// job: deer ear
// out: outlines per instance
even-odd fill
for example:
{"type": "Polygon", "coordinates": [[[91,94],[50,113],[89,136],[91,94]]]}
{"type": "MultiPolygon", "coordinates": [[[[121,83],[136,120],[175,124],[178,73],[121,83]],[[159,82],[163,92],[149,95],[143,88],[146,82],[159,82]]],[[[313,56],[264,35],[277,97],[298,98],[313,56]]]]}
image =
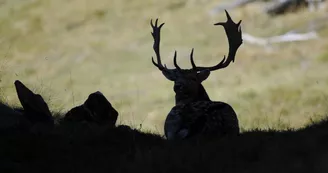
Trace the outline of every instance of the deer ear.
{"type": "Polygon", "coordinates": [[[200,82],[201,82],[207,79],[210,74],[210,71],[208,70],[203,70],[199,72],[198,71],[197,76],[198,80],[200,80],[200,82]]]}
{"type": "Polygon", "coordinates": [[[176,74],[174,72],[168,71],[163,70],[162,73],[167,79],[171,81],[175,81],[177,78],[176,74]]]}
{"type": "Polygon", "coordinates": [[[88,99],[85,101],[84,106],[91,112],[94,119],[99,123],[107,123],[112,126],[115,126],[116,121],[118,116],[118,112],[113,108],[111,104],[101,92],[97,91],[89,95],[88,99]]]}
{"type": "Polygon", "coordinates": [[[21,82],[17,79],[14,83],[18,97],[24,109],[24,113],[30,121],[53,121],[53,119],[48,106],[46,102],[43,99],[41,95],[37,94],[35,94],[29,89],[21,82]]]}

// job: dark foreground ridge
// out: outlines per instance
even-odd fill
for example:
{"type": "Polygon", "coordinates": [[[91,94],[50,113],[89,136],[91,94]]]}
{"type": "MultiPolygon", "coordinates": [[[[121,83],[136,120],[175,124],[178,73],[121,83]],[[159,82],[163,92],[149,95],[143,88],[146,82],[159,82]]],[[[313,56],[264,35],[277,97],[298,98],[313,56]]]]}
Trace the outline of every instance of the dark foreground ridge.
{"type": "Polygon", "coordinates": [[[75,172],[84,173],[107,172],[146,172],[167,172],[171,173],[180,172],[239,172],[243,173],[250,172],[254,173],[308,172],[314,173],[318,172],[328,172],[328,120],[321,122],[296,131],[253,131],[241,133],[239,136],[210,139],[200,138],[181,141],[168,141],[157,135],[140,132],[125,126],[112,127],[105,129],[98,128],[89,124],[69,122],[57,124],[53,133],[47,134],[0,132],[0,172],[43,172],[54,173],[75,172]]]}

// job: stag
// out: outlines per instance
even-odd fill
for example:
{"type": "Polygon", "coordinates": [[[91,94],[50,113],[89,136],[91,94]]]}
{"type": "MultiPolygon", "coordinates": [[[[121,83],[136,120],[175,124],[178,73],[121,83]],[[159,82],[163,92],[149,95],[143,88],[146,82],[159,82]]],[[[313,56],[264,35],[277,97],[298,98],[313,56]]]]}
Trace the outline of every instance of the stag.
{"type": "Polygon", "coordinates": [[[175,102],[175,106],[172,108],[165,121],[164,128],[165,135],[167,139],[179,139],[191,137],[200,134],[217,134],[221,135],[232,134],[239,134],[239,126],[237,116],[232,107],[227,103],[216,101],[211,101],[207,93],[202,84],[202,82],[208,78],[211,71],[222,69],[228,66],[232,62],[234,62],[235,56],[238,49],[242,43],[242,33],[240,28],[241,20],[235,24],[226,10],[227,21],[213,24],[223,26],[227,36],[229,44],[229,52],[227,58],[224,56],[220,62],[214,66],[210,67],[206,67],[196,66],[193,57],[194,49],[191,50],[190,59],[192,67],[191,69],[183,69],[178,66],[177,61],[177,52],[175,51],[173,60],[175,68],[170,70],[167,66],[162,64],[160,54],[160,31],[164,24],[164,22],[158,26],[158,20],[157,18],[154,25],[151,19],[151,25],[153,32],[151,33],[154,40],[153,49],[156,55],[157,64],[152,56],[152,62],[162,73],[167,79],[174,82],[175,102]]]}

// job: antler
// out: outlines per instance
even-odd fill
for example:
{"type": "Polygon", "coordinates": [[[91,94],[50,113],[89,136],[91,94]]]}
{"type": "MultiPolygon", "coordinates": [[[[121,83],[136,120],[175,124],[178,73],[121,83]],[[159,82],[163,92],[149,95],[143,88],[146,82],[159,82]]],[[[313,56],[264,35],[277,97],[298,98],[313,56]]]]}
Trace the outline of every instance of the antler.
{"type": "Polygon", "coordinates": [[[152,34],[154,41],[153,48],[156,55],[157,61],[157,63],[155,63],[153,56],[152,59],[152,63],[162,71],[166,69],[166,67],[162,65],[161,61],[160,52],[160,33],[162,26],[166,23],[163,23],[158,26],[158,19],[156,19],[155,24],[154,26],[152,19],[150,22],[150,24],[153,30],[154,31],[150,33],[152,34]]]}
{"type": "Polygon", "coordinates": [[[241,23],[241,19],[237,24],[235,23],[234,23],[229,14],[225,9],[225,12],[227,17],[227,21],[225,22],[220,22],[213,25],[220,25],[224,27],[226,34],[228,38],[229,46],[229,50],[228,57],[224,56],[223,60],[216,65],[211,67],[197,67],[194,62],[193,57],[193,49],[190,57],[190,59],[193,69],[198,71],[203,70],[208,70],[212,71],[227,67],[230,63],[231,61],[234,62],[235,56],[237,51],[239,47],[242,43],[243,42],[241,28],[239,27],[241,23]]]}
{"type": "MultiPolygon", "coordinates": [[[[243,42],[241,28],[239,27],[241,23],[241,19],[238,23],[234,23],[234,22],[231,18],[228,12],[225,10],[226,15],[227,17],[227,21],[225,22],[220,22],[213,25],[221,25],[224,27],[226,34],[228,38],[229,46],[229,50],[228,57],[224,56],[223,60],[220,61],[217,65],[210,67],[197,67],[194,61],[193,56],[194,49],[193,48],[190,55],[190,59],[192,66],[192,71],[196,71],[207,70],[212,71],[227,67],[230,63],[231,61],[234,62],[235,56],[238,49],[242,43],[243,42]]],[[[160,33],[161,29],[164,24],[165,23],[163,23],[158,26],[158,20],[157,18],[154,25],[151,19],[150,23],[153,30],[154,31],[150,33],[152,34],[154,41],[153,48],[155,52],[157,60],[157,63],[155,62],[153,56],[152,58],[152,62],[159,70],[164,71],[173,70],[175,69],[168,69],[164,63],[164,66],[161,62],[160,53],[160,33]]],[[[177,53],[175,50],[174,57],[174,65],[178,71],[183,71],[189,69],[182,69],[178,66],[177,61],[177,53]]]]}
{"type": "MultiPolygon", "coordinates": [[[[154,31],[150,33],[152,34],[154,41],[153,48],[156,55],[157,61],[157,63],[155,62],[153,56],[152,59],[152,63],[162,71],[164,70],[166,71],[171,70],[175,70],[173,69],[168,69],[164,63],[164,66],[161,62],[160,51],[160,33],[162,26],[166,23],[163,23],[158,26],[158,19],[156,19],[155,24],[155,26],[152,21],[152,19],[150,23],[153,30],[154,31]]],[[[177,64],[177,53],[175,50],[174,57],[174,65],[178,71],[182,71],[182,70],[177,64]]]]}

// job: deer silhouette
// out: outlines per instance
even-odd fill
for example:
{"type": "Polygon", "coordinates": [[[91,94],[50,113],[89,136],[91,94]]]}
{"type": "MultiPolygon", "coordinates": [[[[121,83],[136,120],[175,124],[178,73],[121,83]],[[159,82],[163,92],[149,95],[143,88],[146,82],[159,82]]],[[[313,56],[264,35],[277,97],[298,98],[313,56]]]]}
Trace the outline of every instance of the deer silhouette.
{"type": "Polygon", "coordinates": [[[2,103],[0,104],[1,118],[1,122],[0,129],[3,130],[15,131],[24,132],[30,132],[39,134],[48,133],[53,129],[54,125],[54,120],[47,104],[44,100],[41,95],[33,93],[30,89],[25,86],[21,81],[17,80],[14,83],[18,97],[23,108],[12,108],[2,103]]]}
{"type": "MultiPolygon", "coordinates": [[[[45,134],[49,133],[53,131],[55,126],[54,119],[51,113],[47,104],[44,100],[40,94],[36,94],[33,92],[20,81],[16,80],[14,83],[18,97],[22,106],[22,107],[13,108],[1,102],[0,103],[0,131],[15,132],[29,132],[37,134],[45,134]]],[[[113,108],[111,104],[101,92],[97,91],[89,95],[87,100],[81,105],[73,108],[65,114],[64,118],[60,119],[63,121],[79,122],[83,121],[89,123],[93,123],[98,126],[114,127],[118,116],[118,112],[113,108]]]]}
{"type": "Polygon", "coordinates": [[[105,125],[110,127],[114,127],[118,116],[119,115],[115,108],[113,108],[111,104],[106,98],[100,91],[96,91],[98,92],[91,93],[88,97],[86,101],[81,105],[73,108],[65,114],[64,120],[68,121],[83,122],[81,121],[91,122],[95,123],[99,125],[105,125]]]}
{"type": "Polygon", "coordinates": [[[191,50],[190,59],[192,67],[191,69],[183,69],[178,66],[177,61],[177,52],[175,51],[173,60],[175,69],[170,69],[161,63],[160,50],[160,32],[164,22],[158,26],[158,20],[157,18],[154,25],[152,19],[150,23],[153,31],[151,34],[154,40],[153,49],[156,55],[157,64],[152,56],[152,62],[163,74],[167,79],[174,82],[175,101],[175,105],[169,113],[165,121],[164,128],[165,136],[169,139],[178,139],[191,137],[200,134],[217,134],[221,135],[230,134],[239,134],[239,126],[237,116],[232,107],[227,103],[216,101],[211,101],[206,91],[201,83],[209,77],[211,71],[219,70],[228,66],[232,62],[234,62],[235,56],[238,49],[242,43],[242,33],[240,28],[241,20],[235,24],[226,10],[227,21],[214,24],[215,25],[220,25],[224,27],[229,43],[229,52],[227,58],[225,56],[217,65],[210,67],[204,67],[196,66],[193,57],[194,49],[191,50]]]}

